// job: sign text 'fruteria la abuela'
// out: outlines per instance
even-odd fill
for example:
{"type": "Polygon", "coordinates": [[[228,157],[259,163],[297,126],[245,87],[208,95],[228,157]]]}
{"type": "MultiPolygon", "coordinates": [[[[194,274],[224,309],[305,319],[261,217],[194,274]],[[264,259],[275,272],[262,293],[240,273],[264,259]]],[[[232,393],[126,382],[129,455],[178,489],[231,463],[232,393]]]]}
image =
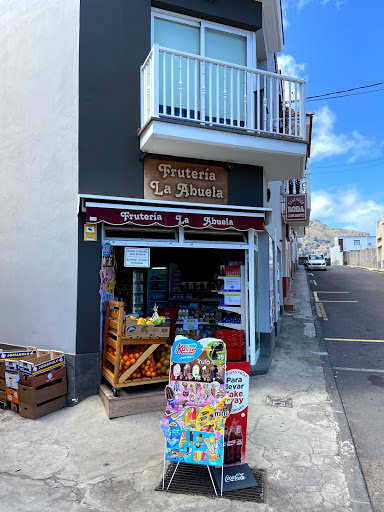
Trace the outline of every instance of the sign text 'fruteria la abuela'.
{"type": "Polygon", "coordinates": [[[144,198],[149,199],[174,201],[183,202],[190,202],[222,204],[228,204],[228,190],[227,171],[224,166],[211,165],[173,160],[164,160],[149,158],[144,159],[144,198]]]}

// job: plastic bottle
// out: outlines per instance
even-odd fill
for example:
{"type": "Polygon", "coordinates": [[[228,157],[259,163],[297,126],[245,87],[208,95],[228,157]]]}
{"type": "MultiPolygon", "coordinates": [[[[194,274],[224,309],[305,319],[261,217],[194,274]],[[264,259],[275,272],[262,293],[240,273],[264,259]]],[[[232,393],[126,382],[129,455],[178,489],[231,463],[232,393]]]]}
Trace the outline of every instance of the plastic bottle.
{"type": "Polygon", "coordinates": [[[236,428],[236,438],[235,455],[234,462],[239,462],[241,461],[242,451],[243,438],[240,425],[239,424],[236,428]]]}
{"type": "Polygon", "coordinates": [[[236,436],[234,429],[234,424],[232,424],[230,428],[230,431],[227,442],[227,452],[228,462],[226,463],[230,464],[234,463],[235,459],[236,436]]]}

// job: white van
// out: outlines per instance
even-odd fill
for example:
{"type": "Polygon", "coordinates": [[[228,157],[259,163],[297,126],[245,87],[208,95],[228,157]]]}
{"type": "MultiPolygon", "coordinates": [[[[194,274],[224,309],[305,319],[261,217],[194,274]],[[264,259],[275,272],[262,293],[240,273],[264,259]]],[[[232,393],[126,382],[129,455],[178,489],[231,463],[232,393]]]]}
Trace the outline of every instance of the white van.
{"type": "Polygon", "coordinates": [[[326,267],[326,262],[324,254],[309,254],[306,259],[304,264],[308,271],[309,270],[327,270],[326,267]]]}

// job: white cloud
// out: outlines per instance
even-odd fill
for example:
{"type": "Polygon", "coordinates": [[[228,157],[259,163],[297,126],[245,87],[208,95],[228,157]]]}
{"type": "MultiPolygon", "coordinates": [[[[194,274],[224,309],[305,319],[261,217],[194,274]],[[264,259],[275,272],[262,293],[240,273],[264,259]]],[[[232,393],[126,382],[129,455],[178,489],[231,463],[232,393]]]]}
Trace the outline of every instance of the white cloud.
{"type": "Polygon", "coordinates": [[[331,6],[335,6],[338,11],[345,2],[345,0],[283,0],[282,4],[284,24],[285,29],[291,25],[288,18],[288,12],[289,8],[293,7],[299,10],[303,9],[303,8],[312,3],[320,4],[323,7],[331,6]]]}
{"type": "Polygon", "coordinates": [[[284,76],[285,75],[292,77],[300,78],[304,78],[305,64],[297,63],[293,56],[286,54],[282,54],[278,56],[278,66],[284,76]]]}
{"type": "Polygon", "coordinates": [[[336,117],[334,113],[330,110],[328,106],[324,106],[318,111],[314,117],[313,126],[313,134],[311,148],[311,157],[318,160],[339,155],[347,155],[347,162],[351,163],[355,161],[360,157],[366,155],[372,156],[375,146],[374,141],[355,130],[347,134],[337,133],[335,129],[336,117]]]}
{"type": "Polygon", "coordinates": [[[324,190],[312,191],[311,218],[320,220],[334,227],[336,226],[344,228],[367,232],[375,235],[376,223],[380,218],[384,216],[384,205],[371,200],[363,200],[359,191],[353,188],[347,189],[340,189],[334,193],[330,193],[324,190]]]}

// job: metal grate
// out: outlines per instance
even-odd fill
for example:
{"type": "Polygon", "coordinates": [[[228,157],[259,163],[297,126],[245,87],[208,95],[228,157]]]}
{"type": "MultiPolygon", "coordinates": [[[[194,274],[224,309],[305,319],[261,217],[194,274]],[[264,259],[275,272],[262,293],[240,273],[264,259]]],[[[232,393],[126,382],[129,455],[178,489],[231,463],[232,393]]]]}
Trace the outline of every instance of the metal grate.
{"type": "MultiPolygon", "coordinates": [[[[180,463],[169,488],[167,492],[182,494],[203,496],[211,498],[216,498],[210,477],[206,466],[197,465],[185,463],[180,463]]],[[[225,492],[221,498],[218,485],[217,487],[218,493],[217,498],[229,499],[239,501],[259,503],[264,503],[264,482],[265,472],[262,470],[252,469],[255,478],[259,486],[246,489],[242,489],[225,492]]],[[[165,474],[165,481],[164,492],[166,490],[177,463],[171,462],[165,474]]],[[[163,491],[162,484],[162,480],[155,490],[159,491],[163,491]]]]}

